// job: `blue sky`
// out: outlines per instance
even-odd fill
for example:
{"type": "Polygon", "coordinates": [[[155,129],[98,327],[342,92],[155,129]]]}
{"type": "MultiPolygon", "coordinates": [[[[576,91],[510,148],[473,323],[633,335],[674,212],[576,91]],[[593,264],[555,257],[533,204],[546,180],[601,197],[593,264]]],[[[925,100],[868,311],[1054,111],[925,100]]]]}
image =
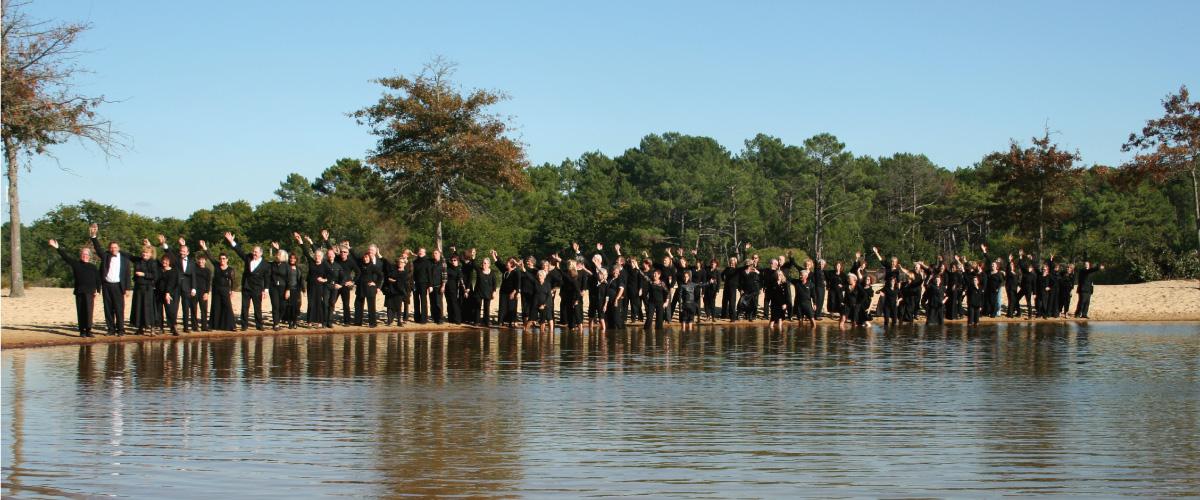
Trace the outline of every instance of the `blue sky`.
{"type": "Polygon", "coordinates": [[[106,161],[97,151],[75,145],[58,146],[57,161],[39,157],[21,180],[23,217],[28,224],[60,204],[87,198],[149,215],[181,217],[224,200],[266,201],[289,171],[313,177],[340,157],[363,157],[374,139],[344,114],[372,103],[381,92],[371,78],[415,71],[438,54],[459,63],[456,79],[466,87],[501,89],[512,95],[497,111],[512,116],[532,162],[558,162],[595,149],[616,156],[647,134],[671,131],[714,137],[736,154],[744,140],[762,131],[794,144],[820,132],[832,132],[857,154],[923,153],[945,168],[969,165],[1015,138],[1026,141],[1048,123],[1059,143],[1080,150],[1086,163],[1118,164],[1128,157],[1118,149],[1129,133],[1161,114],[1160,99],[1183,83],[1200,90],[1200,52],[1195,38],[1200,2],[619,2],[165,2],[41,0],[27,8],[33,17],[93,23],[78,45],[88,51],[78,61],[93,72],[78,81],[83,91],[119,100],[102,108],[133,145],[118,159],[106,161]]]}

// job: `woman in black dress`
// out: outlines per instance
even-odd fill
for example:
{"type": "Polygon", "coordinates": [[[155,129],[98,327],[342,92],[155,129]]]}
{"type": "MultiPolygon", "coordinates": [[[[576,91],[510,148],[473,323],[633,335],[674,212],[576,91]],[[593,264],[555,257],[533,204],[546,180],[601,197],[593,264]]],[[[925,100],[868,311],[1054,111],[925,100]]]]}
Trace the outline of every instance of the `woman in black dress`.
{"type": "Polygon", "coordinates": [[[967,325],[978,325],[980,321],[980,317],[982,313],[986,294],[979,275],[973,275],[967,285],[967,302],[968,306],[967,321],[967,325]]]}
{"type": "Polygon", "coordinates": [[[654,269],[651,274],[651,279],[645,291],[647,297],[646,302],[648,307],[646,311],[645,328],[650,328],[652,321],[657,329],[662,329],[665,314],[664,310],[669,291],[665,283],[661,277],[662,275],[660,269],[654,269]]]}
{"type": "Polygon", "coordinates": [[[607,295],[610,284],[608,277],[608,270],[602,267],[598,267],[595,272],[595,286],[598,296],[596,309],[598,317],[598,325],[601,331],[605,331],[607,324],[607,313],[606,309],[607,303],[607,295]]]}
{"type": "Polygon", "coordinates": [[[941,276],[935,276],[926,289],[926,295],[928,299],[928,305],[926,323],[928,325],[934,324],[939,325],[943,324],[943,310],[946,298],[941,276]]]}
{"type": "MultiPolygon", "coordinates": [[[[306,310],[306,321],[309,327],[321,326],[324,322],[324,312],[327,307],[325,299],[323,278],[327,273],[327,265],[325,261],[325,253],[323,249],[315,249],[312,240],[308,237],[305,256],[308,264],[305,282],[307,289],[308,300],[306,310]]],[[[301,239],[297,232],[294,236],[299,244],[304,245],[305,241],[301,239]]]]}
{"type": "Polygon", "coordinates": [[[300,275],[300,269],[298,266],[298,256],[294,253],[288,256],[288,260],[286,265],[285,278],[284,302],[285,306],[284,319],[287,323],[289,329],[295,329],[300,313],[302,295],[304,288],[304,281],[300,275]]]}
{"type": "Polygon", "coordinates": [[[519,290],[521,302],[521,317],[524,324],[524,329],[529,329],[537,319],[537,313],[534,301],[539,285],[537,263],[531,255],[520,268],[520,285],[519,290]]]}
{"type": "Polygon", "coordinates": [[[522,278],[522,273],[519,268],[517,260],[509,257],[505,264],[504,272],[501,278],[500,291],[499,322],[510,328],[514,328],[518,318],[518,303],[520,299],[520,294],[522,278]]]}
{"type": "Polygon", "coordinates": [[[839,326],[843,326],[848,322],[852,325],[857,324],[857,312],[859,309],[859,296],[857,292],[858,282],[858,275],[850,272],[843,275],[846,277],[845,288],[841,290],[842,300],[840,307],[841,311],[841,315],[839,319],[839,326]]]}
{"type": "Polygon", "coordinates": [[[888,278],[883,287],[880,302],[878,309],[883,318],[884,325],[887,326],[897,323],[897,314],[898,298],[900,290],[899,274],[893,274],[888,278]]]}
{"type": "Polygon", "coordinates": [[[158,324],[155,300],[155,285],[159,272],[159,264],[154,258],[154,248],[147,244],[143,246],[141,260],[134,263],[133,295],[130,322],[132,326],[136,328],[139,335],[145,335],[146,330],[155,328],[158,324]]]}
{"type": "MultiPolygon", "coordinates": [[[[492,268],[493,259],[485,258],[481,262],[481,267],[475,274],[475,281],[472,291],[474,302],[479,305],[480,309],[477,315],[481,326],[488,327],[491,325],[491,305],[495,296],[498,283],[497,273],[492,268]]],[[[495,255],[494,250],[491,254],[495,255]]]]}
{"type": "MultiPolygon", "coordinates": [[[[211,329],[233,331],[235,330],[232,296],[234,280],[234,268],[230,266],[227,254],[221,253],[218,257],[215,268],[213,272],[210,321],[211,329]]],[[[201,240],[200,244],[203,249],[207,250],[205,243],[201,240]]]]}
{"type": "Polygon", "coordinates": [[[870,321],[871,317],[870,308],[873,299],[874,293],[872,286],[874,283],[874,276],[871,274],[864,274],[856,291],[858,306],[855,316],[855,324],[859,326],[871,326],[870,321]]]}
{"type": "Polygon", "coordinates": [[[178,297],[181,291],[179,270],[171,266],[172,259],[170,255],[163,255],[160,260],[161,266],[155,285],[155,295],[156,311],[159,321],[159,330],[161,334],[164,327],[168,327],[172,335],[177,336],[176,322],[178,310],[178,302],[173,300],[172,297],[178,297]]]}

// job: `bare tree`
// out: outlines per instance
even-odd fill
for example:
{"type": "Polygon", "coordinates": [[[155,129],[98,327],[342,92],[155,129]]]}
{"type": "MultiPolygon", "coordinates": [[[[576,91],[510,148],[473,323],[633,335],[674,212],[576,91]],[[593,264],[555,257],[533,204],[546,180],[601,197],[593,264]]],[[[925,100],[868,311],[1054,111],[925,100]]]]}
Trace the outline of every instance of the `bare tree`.
{"type": "Polygon", "coordinates": [[[80,23],[54,23],[32,20],[21,10],[28,2],[4,2],[2,10],[2,85],[2,135],[8,181],[10,218],[10,297],[24,297],[18,181],[21,156],[46,155],[49,147],[75,139],[95,145],[109,158],[123,146],[109,121],[96,115],[96,109],[107,100],[102,96],[86,96],[76,93],[73,87],[74,77],[83,70],[73,63],[79,52],[74,47],[75,41],[91,26],[80,23]]]}

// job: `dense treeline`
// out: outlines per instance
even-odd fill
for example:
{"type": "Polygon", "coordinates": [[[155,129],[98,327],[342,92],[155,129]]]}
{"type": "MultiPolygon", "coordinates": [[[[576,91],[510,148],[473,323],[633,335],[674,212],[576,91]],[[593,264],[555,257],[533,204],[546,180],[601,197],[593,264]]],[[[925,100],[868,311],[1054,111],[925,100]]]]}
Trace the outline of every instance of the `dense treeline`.
{"type": "MultiPolygon", "coordinates": [[[[529,190],[510,190],[469,184],[465,198],[472,215],[445,225],[445,241],[459,247],[494,248],[503,255],[547,255],[575,242],[621,242],[629,249],[657,251],[666,247],[698,248],[703,258],[735,255],[747,241],[768,256],[786,248],[837,261],[874,246],[908,261],[941,255],[975,255],[979,243],[988,242],[997,252],[1036,251],[1041,233],[1043,252],[1106,263],[1113,271],[1103,276],[1110,281],[1135,281],[1199,276],[1200,262],[1188,236],[1195,233],[1190,186],[1126,179],[1101,166],[1079,167],[1077,155],[1059,151],[1043,136],[1028,146],[1014,143],[1009,151],[992,153],[973,166],[948,171],[919,154],[899,153],[882,159],[854,154],[833,135],[819,134],[796,146],[763,134],[746,141],[743,150],[733,153],[711,138],[670,133],[646,136],[639,145],[614,158],[593,151],[573,160],[527,168],[529,190]],[[1029,158],[1053,158],[1061,169],[1027,168],[1029,158]]],[[[222,202],[183,219],[146,217],[89,200],[59,207],[26,227],[23,245],[27,279],[42,284],[67,284],[68,272],[46,245],[46,239],[57,238],[70,247],[84,245],[89,222],[100,223],[103,238],[133,245],[162,232],[170,238],[206,239],[218,249],[221,232],[231,230],[241,241],[288,244],[292,230],[313,234],[326,227],[338,238],[361,244],[376,242],[387,255],[403,247],[432,246],[436,227],[432,217],[406,217],[404,193],[389,196],[378,171],[354,159],[341,159],[313,180],[294,173],[282,181],[272,200],[253,206],[244,201],[222,202]]]]}

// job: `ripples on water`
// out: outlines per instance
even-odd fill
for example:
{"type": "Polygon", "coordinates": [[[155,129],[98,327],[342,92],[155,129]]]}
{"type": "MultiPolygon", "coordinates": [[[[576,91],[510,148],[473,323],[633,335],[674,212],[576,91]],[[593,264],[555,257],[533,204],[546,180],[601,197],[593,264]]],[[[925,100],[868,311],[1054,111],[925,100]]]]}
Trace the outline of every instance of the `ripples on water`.
{"type": "Polygon", "coordinates": [[[498,331],[442,334],[404,333],[176,340],[8,351],[3,353],[3,493],[23,497],[112,495],[137,497],[474,495],[511,496],[641,494],[656,496],[993,496],[1001,494],[1138,495],[1200,495],[1200,324],[1011,324],[924,330],[920,325],[891,331],[713,328],[690,332],[541,335],[498,331]]]}

